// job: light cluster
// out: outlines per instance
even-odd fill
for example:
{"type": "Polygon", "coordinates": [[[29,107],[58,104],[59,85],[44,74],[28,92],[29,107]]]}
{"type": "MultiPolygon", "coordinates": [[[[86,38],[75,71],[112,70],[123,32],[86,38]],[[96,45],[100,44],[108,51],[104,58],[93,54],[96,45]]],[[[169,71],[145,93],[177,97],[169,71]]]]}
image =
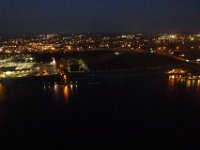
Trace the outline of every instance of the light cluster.
{"type": "Polygon", "coordinates": [[[18,53],[26,51],[31,52],[59,52],[78,51],[105,50],[103,49],[110,50],[122,50],[151,51],[149,52],[156,51],[161,51],[184,50],[189,50],[200,49],[200,34],[120,34],[122,35],[116,34],[85,34],[71,35],[67,35],[49,34],[51,35],[27,36],[16,38],[0,38],[0,52],[9,53],[18,53]]]}

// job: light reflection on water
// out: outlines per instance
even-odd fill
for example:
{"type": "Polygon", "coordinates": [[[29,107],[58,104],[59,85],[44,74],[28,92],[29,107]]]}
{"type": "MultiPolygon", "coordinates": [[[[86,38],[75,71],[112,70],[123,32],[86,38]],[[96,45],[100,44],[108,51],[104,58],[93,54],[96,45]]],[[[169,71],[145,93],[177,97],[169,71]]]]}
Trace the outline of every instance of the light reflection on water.
{"type": "Polygon", "coordinates": [[[5,99],[5,86],[4,85],[0,83],[0,102],[3,102],[5,99]]]}
{"type": "MultiPolygon", "coordinates": [[[[0,83],[0,103],[2,103],[7,99],[9,100],[10,97],[13,98],[12,95],[16,95],[18,96],[23,95],[24,97],[27,96],[33,95],[33,97],[35,93],[31,91],[39,92],[39,94],[50,95],[54,100],[59,101],[65,104],[69,104],[70,102],[73,98],[72,97],[76,95],[79,91],[80,93],[82,88],[81,84],[76,81],[75,82],[63,83],[48,83],[36,84],[36,88],[30,84],[26,85],[20,85],[21,88],[17,88],[20,86],[16,85],[9,87],[9,85],[5,85],[0,83]]],[[[198,94],[199,96],[200,90],[200,80],[196,79],[196,80],[180,78],[172,76],[168,76],[170,77],[167,80],[167,85],[166,83],[162,86],[167,86],[167,91],[169,92],[173,91],[175,92],[180,90],[186,92],[193,92],[190,94],[198,94]]],[[[36,95],[36,97],[41,97],[40,95],[36,95]]],[[[155,80],[159,80],[159,77],[158,79],[155,80]]]]}
{"type": "Polygon", "coordinates": [[[70,89],[67,84],[64,88],[63,92],[64,96],[64,101],[66,104],[69,103],[70,91],[70,89]]]}
{"type": "Polygon", "coordinates": [[[174,90],[172,89],[177,89],[179,87],[183,88],[187,91],[188,90],[195,90],[200,92],[200,79],[188,79],[178,78],[180,77],[175,78],[174,76],[169,76],[168,81],[168,85],[169,89],[174,90]]]}
{"type": "Polygon", "coordinates": [[[174,89],[175,85],[175,81],[177,81],[173,78],[175,77],[169,76],[168,85],[170,89],[174,89]]]}
{"type": "Polygon", "coordinates": [[[70,101],[72,95],[74,95],[78,88],[78,83],[76,82],[70,82],[69,84],[61,83],[54,83],[53,85],[45,84],[44,83],[44,88],[43,88],[45,93],[51,93],[49,94],[53,95],[54,98],[58,100],[63,100],[64,104],[68,104],[70,101]]]}
{"type": "Polygon", "coordinates": [[[16,97],[23,95],[23,97],[30,97],[30,95],[34,97],[41,97],[43,96],[39,94],[42,94],[46,96],[47,94],[55,100],[65,104],[68,104],[72,98],[71,97],[77,92],[78,88],[78,84],[77,82],[63,83],[52,83],[46,82],[48,83],[36,84],[21,84],[11,85],[1,84],[0,82],[0,104],[2,104],[6,101],[13,98],[13,94],[15,98],[16,97]],[[36,92],[38,93],[35,93],[36,92]]]}
{"type": "MultiPolygon", "coordinates": [[[[0,104],[2,104],[5,100],[6,96],[5,92],[6,94],[6,89],[4,85],[0,83],[0,104]]],[[[6,114],[6,109],[0,106],[0,126],[2,124],[5,118],[6,114]]]]}

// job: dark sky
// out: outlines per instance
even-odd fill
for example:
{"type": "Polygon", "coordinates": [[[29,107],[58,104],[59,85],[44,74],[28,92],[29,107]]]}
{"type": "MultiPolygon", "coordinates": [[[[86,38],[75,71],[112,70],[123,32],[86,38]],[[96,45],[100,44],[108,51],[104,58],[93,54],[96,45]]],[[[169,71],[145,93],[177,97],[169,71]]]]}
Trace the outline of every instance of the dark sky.
{"type": "Polygon", "coordinates": [[[200,32],[200,0],[0,0],[0,35],[10,34],[47,33],[69,33],[92,32],[92,33],[99,32],[200,32]]]}

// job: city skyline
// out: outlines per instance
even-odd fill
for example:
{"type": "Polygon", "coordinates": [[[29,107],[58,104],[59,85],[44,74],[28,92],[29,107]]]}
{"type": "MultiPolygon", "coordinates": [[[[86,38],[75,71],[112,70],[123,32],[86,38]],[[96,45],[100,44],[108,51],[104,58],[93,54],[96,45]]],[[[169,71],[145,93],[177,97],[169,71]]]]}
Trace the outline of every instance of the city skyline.
{"type": "Polygon", "coordinates": [[[128,32],[126,33],[135,32],[160,32],[164,33],[187,32],[200,32],[199,28],[200,22],[200,11],[198,8],[200,2],[196,0],[187,1],[185,0],[180,1],[166,0],[161,1],[155,0],[154,1],[150,0],[127,0],[123,1],[117,0],[98,0],[94,1],[88,0],[83,1],[79,0],[75,1],[69,0],[66,1],[62,0],[54,1],[56,0],[49,0],[37,1],[29,0],[27,1],[23,0],[19,1],[7,0],[0,2],[0,35],[10,35],[33,34],[56,33],[103,33],[128,32]]]}

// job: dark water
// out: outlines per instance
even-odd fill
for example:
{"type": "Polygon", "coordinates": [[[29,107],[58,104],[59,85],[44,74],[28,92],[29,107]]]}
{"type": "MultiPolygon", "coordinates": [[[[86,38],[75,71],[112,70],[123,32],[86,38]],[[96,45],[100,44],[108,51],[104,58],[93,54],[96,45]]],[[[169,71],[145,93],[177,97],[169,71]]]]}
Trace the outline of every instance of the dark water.
{"type": "Polygon", "coordinates": [[[200,81],[194,80],[181,80],[163,77],[150,77],[148,78],[132,78],[99,80],[94,82],[87,81],[81,81],[69,83],[21,83],[5,85],[0,84],[0,119],[1,147],[9,149],[26,149],[31,147],[48,149],[75,148],[83,149],[87,148],[104,149],[112,149],[130,147],[137,149],[151,149],[156,148],[163,149],[167,147],[185,148],[186,149],[199,145],[200,133],[200,81]]]}

